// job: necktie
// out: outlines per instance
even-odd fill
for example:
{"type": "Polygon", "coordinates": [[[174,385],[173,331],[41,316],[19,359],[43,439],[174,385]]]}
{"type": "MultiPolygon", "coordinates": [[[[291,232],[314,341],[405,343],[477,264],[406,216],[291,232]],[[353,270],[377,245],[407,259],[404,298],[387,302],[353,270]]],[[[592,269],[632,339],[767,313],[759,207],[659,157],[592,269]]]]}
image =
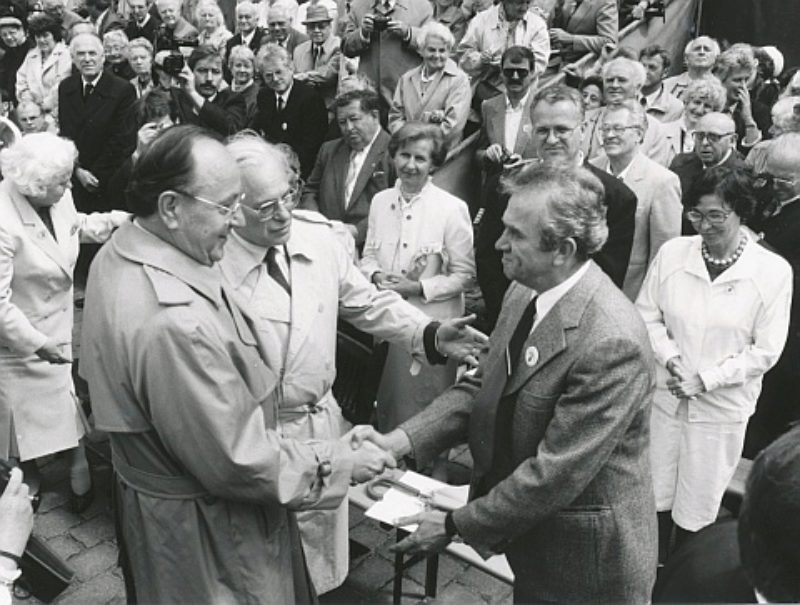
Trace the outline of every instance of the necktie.
{"type": "Polygon", "coordinates": [[[276,99],[276,105],[277,111],[279,114],[283,112],[284,106],[284,101],[282,96],[278,95],[276,99]]]}
{"type": "Polygon", "coordinates": [[[315,44],[312,51],[314,67],[316,68],[320,58],[322,50],[320,46],[316,45],[315,44]]]}
{"type": "Polygon", "coordinates": [[[92,93],[95,87],[92,83],[86,83],[84,87],[84,100],[88,99],[88,98],[92,93]]]}
{"type": "Polygon", "coordinates": [[[277,248],[273,246],[267,252],[265,260],[268,275],[276,282],[291,296],[291,287],[276,260],[277,248]]]}
{"type": "Polygon", "coordinates": [[[519,360],[523,346],[528,337],[533,326],[534,320],[536,313],[536,303],[537,299],[535,296],[525,309],[517,326],[511,338],[507,349],[509,376],[513,373],[519,360]]]}
{"type": "Polygon", "coordinates": [[[344,206],[346,210],[349,206],[354,186],[358,173],[356,169],[356,160],[359,152],[355,150],[351,150],[347,174],[346,174],[344,190],[344,206]]]}
{"type": "Polygon", "coordinates": [[[49,205],[35,208],[37,213],[54,239],[57,239],[51,214],[49,205]]]}

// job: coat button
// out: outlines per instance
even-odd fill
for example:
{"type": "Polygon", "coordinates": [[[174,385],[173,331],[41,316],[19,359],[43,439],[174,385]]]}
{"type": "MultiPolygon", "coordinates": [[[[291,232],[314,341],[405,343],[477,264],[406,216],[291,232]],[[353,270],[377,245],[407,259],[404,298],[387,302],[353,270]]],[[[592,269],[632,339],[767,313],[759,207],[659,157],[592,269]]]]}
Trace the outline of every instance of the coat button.
{"type": "Polygon", "coordinates": [[[390,207],[391,210],[395,210],[396,207],[395,204],[391,204],[390,207]]]}
{"type": "Polygon", "coordinates": [[[408,244],[404,242],[402,245],[403,245],[403,248],[408,248],[408,244]]]}
{"type": "Polygon", "coordinates": [[[412,220],[412,216],[411,215],[407,215],[406,218],[408,220],[412,220]]]}

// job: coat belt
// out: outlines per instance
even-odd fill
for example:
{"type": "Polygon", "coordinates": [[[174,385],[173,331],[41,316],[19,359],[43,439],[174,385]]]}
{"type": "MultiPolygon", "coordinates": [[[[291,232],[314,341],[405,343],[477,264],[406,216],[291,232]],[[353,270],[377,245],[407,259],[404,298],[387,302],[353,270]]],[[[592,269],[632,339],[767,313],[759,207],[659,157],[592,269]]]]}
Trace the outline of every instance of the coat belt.
{"type": "Polygon", "coordinates": [[[209,492],[194,479],[188,476],[175,476],[157,475],[134,468],[122,460],[119,456],[115,455],[113,459],[113,466],[121,481],[135,491],[150,496],[165,499],[196,499],[209,496],[209,492]]]}

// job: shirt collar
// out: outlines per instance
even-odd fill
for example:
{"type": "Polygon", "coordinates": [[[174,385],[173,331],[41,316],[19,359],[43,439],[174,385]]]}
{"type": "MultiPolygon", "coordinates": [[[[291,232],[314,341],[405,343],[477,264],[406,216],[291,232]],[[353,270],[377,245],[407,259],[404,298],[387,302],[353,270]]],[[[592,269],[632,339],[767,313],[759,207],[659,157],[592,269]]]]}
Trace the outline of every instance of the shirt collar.
{"type": "Polygon", "coordinates": [[[234,287],[239,288],[251,272],[263,263],[267,252],[267,248],[247,241],[234,230],[225,248],[225,255],[220,265],[223,269],[223,272],[234,287]]]}
{"type": "Polygon", "coordinates": [[[244,34],[241,35],[242,43],[244,45],[248,45],[254,36],[256,31],[255,27],[250,33],[246,35],[244,34]]]}
{"type": "Polygon", "coordinates": [[[607,172],[612,176],[619,179],[624,181],[626,176],[628,173],[633,163],[635,158],[635,153],[631,160],[619,174],[615,174],[612,170],[610,157],[608,163],[607,172]]]}
{"type": "Polygon", "coordinates": [[[418,193],[412,197],[409,201],[406,202],[401,193],[401,182],[399,178],[395,182],[395,188],[401,207],[407,207],[412,205],[424,195],[428,189],[433,186],[432,177],[429,176],[426,182],[418,193]]]}
{"type": "Polygon", "coordinates": [[[360,151],[351,149],[351,152],[355,152],[355,155],[363,154],[364,155],[368,154],[371,148],[372,147],[381,131],[381,127],[379,126],[373,136],[369,143],[360,151]]]}
{"type": "Polygon", "coordinates": [[[729,158],[733,152],[733,148],[732,148],[728,150],[728,151],[723,157],[721,160],[714,164],[710,166],[704,167],[706,169],[712,168],[720,166],[726,162],[729,158]]]}
{"type": "Polygon", "coordinates": [[[505,104],[506,112],[511,111],[519,111],[523,109],[526,105],[528,100],[531,93],[531,89],[530,86],[528,90],[520,101],[518,106],[515,110],[512,105],[507,95],[505,97],[505,104]]]}
{"type": "Polygon", "coordinates": [[[151,17],[150,13],[146,13],[144,19],[140,22],[136,22],[136,26],[140,28],[144,27],[149,21],[151,17]]]}
{"type": "Polygon", "coordinates": [[[287,90],[282,93],[274,93],[276,94],[276,98],[279,97],[283,99],[284,103],[284,108],[288,103],[288,99],[291,92],[293,86],[293,82],[292,81],[287,89],[287,90]]]}
{"type": "Polygon", "coordinates": [[[103,74],[102,70],[93,80],[88,81],[81,77],[82,81],[82,88],[84,88],[88,85],[90,84],[95,88],[96,88],[99,81],[103,74]]]}
{"type": "Polygon", "coordinates": [[[536,317],[539,322],[543,320],[549,312],[558,302],[565,295],[575,286],[586,273],[590,266],[590,262],[587,261],[576,271],[568,278],[559,284],[543,292],[538,294],[536,306],[536,317]]]}

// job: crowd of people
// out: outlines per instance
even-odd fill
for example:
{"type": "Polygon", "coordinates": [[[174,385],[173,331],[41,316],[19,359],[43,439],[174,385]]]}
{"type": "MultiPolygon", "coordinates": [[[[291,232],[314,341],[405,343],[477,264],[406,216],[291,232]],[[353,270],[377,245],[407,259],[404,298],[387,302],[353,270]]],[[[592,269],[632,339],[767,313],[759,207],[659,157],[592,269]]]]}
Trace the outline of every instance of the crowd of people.
{"type": "MultiPolygon", "coordinates": [[[[800,204],[800,71],[786,68],[779,49],[695,37],[684,48],[685,71],[671,65],[672,50],[651,44],[637,51],[619,44],[620,19],[646,19],[659,3],[606,0],[394,0],[231,2],[224,0],[45,0],[41,3],[0,3],[0,93],[6,112],[0,121],[0,457],[18,466],[0,503],[45,490],[36,460],[60,452],[69,457],[70,508],[81,513],[95,496],[83,441],[89,431],[107,433],[114,463],[114,512],[127,595],[131,602],[310,602],[342,585],[349,573],[347,488],[399,465],[447,480],[447,451],[468,442],[474,463],[469,503],[453,511],[427,510],[398,551],[429,552],[460,538],[484,556],[504,552],[515,574],[514,601],[650,601],[659,568],[663,578],[715,529],[723,497],[743,455],[765,465],[798,463],[785,434],[800,417],[796,385],[800,370],[800,204]],[[381,364],[371,425],[351,426],[333,395],[341,321],[372,338],[381,364]],[[474,199],[462,200],[432,180],[455,147],[459,148],[482,174],[474,199]],[[73,358],[73,310],[83,308],[79,360],[73,358]],[[477,287],[481,294],[478,331],[464,301],[477,287]],[[588,52],[599,58],[583,71],[573,63],[588,52]]],[[[796,560],[777,560],[752,525],[762,522],[763,496],[743,508],[752,529],[739,529],[751,598],[798,599],[796,560]]],[[[3,566],[21,553],[4,549],[0,530],[0,586],[19,575],[3,566]]]]}

